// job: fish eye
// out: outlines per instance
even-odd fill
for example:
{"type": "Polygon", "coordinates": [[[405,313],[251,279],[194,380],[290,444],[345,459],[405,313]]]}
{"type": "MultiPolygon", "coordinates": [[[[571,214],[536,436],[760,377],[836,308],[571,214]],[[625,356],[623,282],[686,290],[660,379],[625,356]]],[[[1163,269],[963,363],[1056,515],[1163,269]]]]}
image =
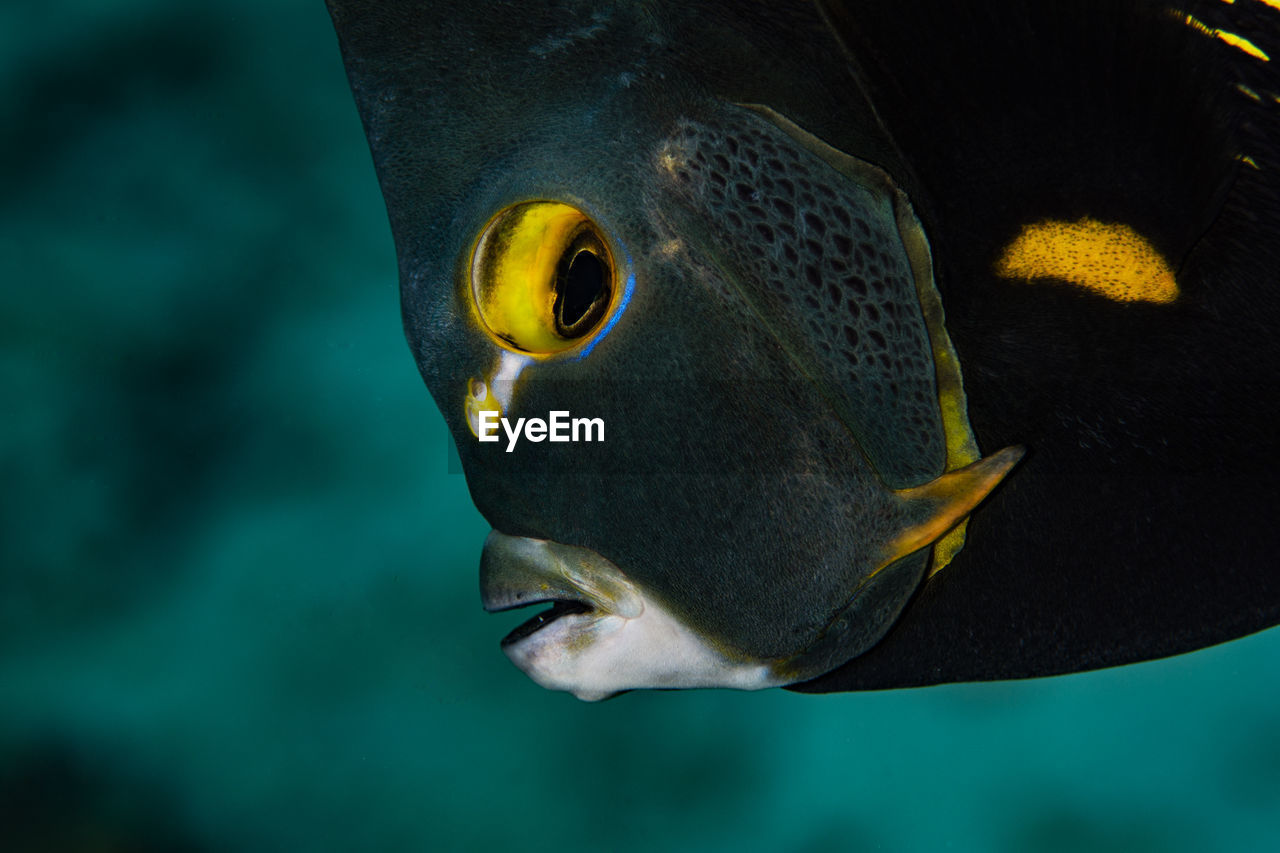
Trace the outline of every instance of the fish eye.
{"type": "Polygon", "coordinates": [[[490,336],[507,350],[546,356],[565,351],[588,339],[614,307],[617,293],[616,266],[601,229],[580,209],[560,202],[530,201],[507,207],[489,220],[476,243],[471,260],[471,292],[481,323],[490,336]]]}

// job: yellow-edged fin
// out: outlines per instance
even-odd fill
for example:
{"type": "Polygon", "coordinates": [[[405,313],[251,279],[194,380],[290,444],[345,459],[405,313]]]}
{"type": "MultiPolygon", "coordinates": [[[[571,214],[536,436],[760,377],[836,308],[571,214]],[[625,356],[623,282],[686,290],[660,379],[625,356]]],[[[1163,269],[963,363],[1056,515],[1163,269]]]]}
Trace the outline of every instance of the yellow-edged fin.
{"type": "Polygon", "coordinates": [[[945,473],[929,483],[894,492],[905,508],[907,524],[886,547],[877,570],[938,541],[965,518],[996,487],[1023,455],[1024,449],[1013,445],[963,468],[945,473]]]}
{"type": "MultiPolygon", "coordinates": [[[[946,472],[960,469],[978,460],[981,455],[968,419],[967,398],[965,394],[959,360],[945,327],[944,310],[934,282],[930,248],[922,227],[904,194],[896,190],[896,214],[898,229],[914,274],[916,291],[928,332],[935,366],[935,380],[946,445],[946,472]]],[[[929,570],[929,578],[947,566],[964,545],[968,518],[962,520],[935,543],[929,570]]]]}
{"type": "Polygon", "coordinates": [[[1256,91],[1242,83],[1237,83],[1235,87],[1239,92],[1247,97],[1254,102],[1261,103],[1262,99],[1260,95],[1256,91]]]}
{"type": "MultiPolygon", "coordinates": [[[[975,463],[981,455],[970,424],[959,359],[947,332],[941,299],[934,283],[930,248],[924,230],[907,197],[883,169],[839,151],[766,106],[745,103],[740,105],[757,113],[780,129],[798,143],[843,174],[866,186],[876,187],[893,199],[896,225],[912,270],[916,292],[929,335],[935,370],[939,407],[943,425],[946,450],[945,472],[953,472],[975,463]]],[[[948,565],[964,544],[968,520],[961,514],[935,543],[929,570],[930,577],[948,565]]]]}
{"type": "Polygon", "coordinates": [[[996,266],[996,273],[1005,278],[1026,280],[1059,279],[1118,302],[1140,301],[1165,304],[1175,301],[1180,293],[1170,266],[1148,241],[1127,225],[1103,223],[1088,217],[1075,222],[1046,220],[1029,225],[1005,248],[996,266]]]}
{"type": "MultiPolygon", "coordinates": [[[[1196,31],[1206,36],[1217,39],[1232,47],[1237,49],[1254,58],[1265,62],[1269,60],[1269,56],[1260,48],[1248,39],[1231,32],[1212,27],[1194,16],[1189,14],[1174,12],[1178,16],[1183,18],[1186,24],[1196,31]]],[[[1261,0],[1268,5],[1280,9],[1280,3],[1273,0],[1261,0]]]]}

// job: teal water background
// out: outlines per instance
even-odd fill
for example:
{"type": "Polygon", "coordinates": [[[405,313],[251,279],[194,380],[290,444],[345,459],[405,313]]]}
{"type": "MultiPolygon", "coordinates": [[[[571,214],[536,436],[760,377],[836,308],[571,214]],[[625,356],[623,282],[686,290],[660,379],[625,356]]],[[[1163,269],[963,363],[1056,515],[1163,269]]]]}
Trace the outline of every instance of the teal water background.
{"type": "Polygon", "coordinates": [[[829,696],[711,691],[631,694],[596,706],[538,688],[506,662],[496,641],[523,616],[486,616],[479,607],[476,568],[486,526],[471,505],[462,476],[448,473],[448,438],[402,341],[394,253],[371,163],[321,0],[56,2],[0,4],[0,387],[5,401],[0,433],[0,849],[65,850],[736,850],[1175,851],[1280,849],[1280,631],[1173,659],[1058,679],[829,696]]]}

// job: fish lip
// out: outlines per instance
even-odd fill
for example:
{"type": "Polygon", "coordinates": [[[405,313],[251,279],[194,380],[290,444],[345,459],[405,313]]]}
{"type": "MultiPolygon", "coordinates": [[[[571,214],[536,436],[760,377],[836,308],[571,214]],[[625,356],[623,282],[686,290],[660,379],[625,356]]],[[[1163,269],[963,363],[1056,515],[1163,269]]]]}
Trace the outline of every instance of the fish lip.
{"type": "Polygon", "coordinates": [[[514,645],[550,625],[558,619],[573,615],[589,615],[597,609],[585,598],[566,596],[534,597],[508,587],[482,589],[482,606],[487,613],[500,613],[532,608],[550,604],[551,608],[537,613],[510,631],[499,643],[503,647],[514,645]]]}
{"type": "Polygon", "coordinates": [[[532,598],[495,598],[485,599],[482,595],[482,606],[487,613],[499,613],[536,606],[543,604],[552,604],[559,601],[574,601],[589,607],[590,605],[577,599],[558,597],[532,598]]]}
{"type": "Polygon", "coordinates": [[[524,643],[553,624],[571,633],[581,633],[610,616],[633,617],[643,611],[642,598],[617,567],[594,551],[549,540],[510,535],[494,529],[486,540],[481,557],[481,604],[487,612],[494,613],[551,603],[552,608],[538,613],[506,635],[500,644],[506,649],[524,643]]]}
{"type": "Polygon", "coordinates": [[[538,606],[545,604],[553,604],[550,609],[538,612],[508,633],[500,642],[501,647],[506,648],[517,644],[529,638],[553,624],[558,620],[580,615],[590,619],[594,608],[581,600],[566,598],[555,598],[520,603],[496,609],[486,608],[488,612],[501,612],[538,606]]]}

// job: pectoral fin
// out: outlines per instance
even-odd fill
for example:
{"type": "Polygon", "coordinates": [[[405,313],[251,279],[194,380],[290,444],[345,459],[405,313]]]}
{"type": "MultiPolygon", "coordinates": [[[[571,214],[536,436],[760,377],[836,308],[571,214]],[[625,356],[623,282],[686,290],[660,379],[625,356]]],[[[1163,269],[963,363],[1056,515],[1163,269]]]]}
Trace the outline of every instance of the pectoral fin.
{"type": "Polygon", "coordinates": [[[895,495],[903,507],[904,526],[900,533],[887,544],[881,561],[881,568],[934,543],[963,520],[1002,480],[1025,453],[1021,446],[1011,446],[964,467],[946,473],[923,485],[896,491],[895,495]]]}

